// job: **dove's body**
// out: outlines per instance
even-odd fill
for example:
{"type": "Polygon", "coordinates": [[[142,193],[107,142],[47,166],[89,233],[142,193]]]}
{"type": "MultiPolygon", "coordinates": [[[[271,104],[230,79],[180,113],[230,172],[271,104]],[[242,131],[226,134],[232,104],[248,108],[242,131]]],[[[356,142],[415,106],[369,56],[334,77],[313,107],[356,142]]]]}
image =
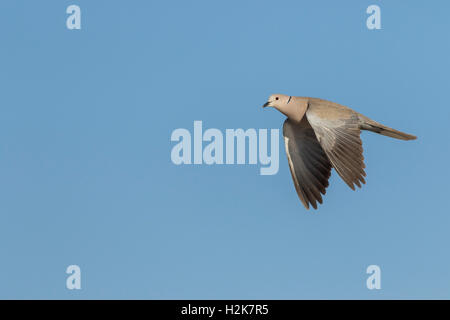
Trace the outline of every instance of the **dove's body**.
{"type": "Polygon", "coordinates": [[[317,202],[322,203],[322,194],[325,194],[332,167],[336,170],[342,179],[354,190],[354,184],[361,188],[361,183],[365,183],[365,177],[362,144],[360,137],[360,130],[367,130],[395,138],[405,140],[417,139],[416,137],[382,125],[347,107],[328,101],[315,98],[286,96],[280,94],[271,96],[265,106],[273,106],[288,117],[283,126],[283,133],[288,161],[295,187],[298,195],[305,207],[309,209],[309,203],[317,209],[317,202]]]}

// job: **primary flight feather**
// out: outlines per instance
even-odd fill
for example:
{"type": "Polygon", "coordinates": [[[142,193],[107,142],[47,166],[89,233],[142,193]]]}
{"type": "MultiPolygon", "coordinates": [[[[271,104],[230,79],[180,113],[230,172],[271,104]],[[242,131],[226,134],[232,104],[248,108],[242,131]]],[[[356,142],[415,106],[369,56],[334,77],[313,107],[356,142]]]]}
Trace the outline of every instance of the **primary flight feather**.
{"type": "Polygon", "coordinates": [[[365,183],[365,169],[362,144],[360,137],[360,130],[367,130],[383,135],[403,140],[414,140],[415,136],[401,132],[383,125],[349,108],[333,102],[317,98],[289,96],[281,94],[275,94],[270,96],[268,100],[263,107],[274,107],[288,117],[283,126],[283,133],[288,161],[295,188],[302,203],[308,210],[310,206],[317,210],[317,203],[323,203],[322,195],[325,195],[332,167],[350,188],[355,190],[355,185],[359,187],[365,183]]]}

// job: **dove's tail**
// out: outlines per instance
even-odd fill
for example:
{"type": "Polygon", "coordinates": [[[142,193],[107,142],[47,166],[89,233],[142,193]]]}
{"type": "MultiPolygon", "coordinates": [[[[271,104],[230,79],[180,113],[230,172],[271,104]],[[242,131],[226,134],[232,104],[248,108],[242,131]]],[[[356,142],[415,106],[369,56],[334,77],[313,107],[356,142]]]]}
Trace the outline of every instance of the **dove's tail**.
{"type": "Polygon", "coordinates": [[[417,138],[416,136],[405,133],[391,128],[383,125],[366,117],[362,115],[360,115],[361,124],[360,127],[361,129],[370,131],[383,135],[398,139],[405,140],[413,140],[417,138]]]}

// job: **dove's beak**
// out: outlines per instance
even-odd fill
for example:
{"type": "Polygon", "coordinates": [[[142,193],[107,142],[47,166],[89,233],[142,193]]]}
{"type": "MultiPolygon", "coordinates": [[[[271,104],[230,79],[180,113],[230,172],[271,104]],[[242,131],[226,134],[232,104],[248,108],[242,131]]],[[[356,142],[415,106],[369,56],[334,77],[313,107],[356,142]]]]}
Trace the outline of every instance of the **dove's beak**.
{"type": "Polygon", "coordinates": [[[265,103],[262,107],[264,108],[270,106],[270,101],[269,101],[265,103]]]}

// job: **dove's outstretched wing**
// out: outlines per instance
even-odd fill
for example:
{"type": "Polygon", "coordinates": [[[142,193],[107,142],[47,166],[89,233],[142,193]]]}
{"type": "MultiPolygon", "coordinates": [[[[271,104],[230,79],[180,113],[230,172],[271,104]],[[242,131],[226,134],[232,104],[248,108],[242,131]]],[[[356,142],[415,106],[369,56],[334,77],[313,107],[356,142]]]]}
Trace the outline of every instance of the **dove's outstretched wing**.
{"type": "Polygon", "coordinates": [[[331,164],[328,158],[317,139],[313,129],[304,117],[300,124],[287,120],[284,122],[283,131],[286,152],[291,173],[297,194],[304,205],[308,210],[310,204],[317,210],[317,202],[322,203],[322,194],[325,194],[331,172],[331,164]]]}
{"type": "Polygon", "coordinates": [[[307,119],[313,129],[320,144],[334,168],[349,187],[355,190],[354,184],[361,188],[361,183],[365,183],[364,176],[366,176],[365,171],[362,143],[360,137],[360,121],[359,114],[348,108],[328,101],[317,99],[310,99],[306,114],[307,119]]]}

